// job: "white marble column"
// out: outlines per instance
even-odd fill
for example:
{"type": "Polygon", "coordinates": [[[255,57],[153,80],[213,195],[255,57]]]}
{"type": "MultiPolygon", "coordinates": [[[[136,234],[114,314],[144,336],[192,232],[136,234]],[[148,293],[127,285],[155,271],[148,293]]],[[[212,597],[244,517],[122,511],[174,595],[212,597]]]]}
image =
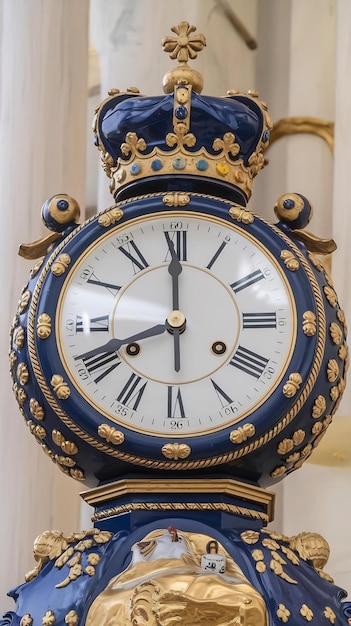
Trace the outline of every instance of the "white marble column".
{"type": "Polygon", "coordinates": [[[1,49],[0,58],[0,191],[0,262],[2,282],[0,341],[0,489],[1,505],[0,528],[1,545],[0,612],[14,608],[13,601],[5,596],[8,589],[23,581],[25,573],[33,567],[32,545],[36,536],[45,529],[58,528],[68,533],[79,528],[79,484],[64,476],[41,451],[25,425],[12,394],[8,371],[9,329],[22,288],[27,281],[32,263],[17,257],[18,244],[37,240],[43,233],[40,215],[41,204],[50,196],[62,192],[72,195],[84,206],[85,184],[85,144],[88,44],[88,0],[2,0],[0,6],[1,49]]]}

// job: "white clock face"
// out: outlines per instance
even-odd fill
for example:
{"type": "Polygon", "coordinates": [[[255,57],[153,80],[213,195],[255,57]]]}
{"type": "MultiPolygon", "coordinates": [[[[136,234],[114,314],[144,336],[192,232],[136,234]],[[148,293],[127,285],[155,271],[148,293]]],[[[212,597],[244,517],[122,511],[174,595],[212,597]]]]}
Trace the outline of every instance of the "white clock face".
{"type": "Polygon", "coordinates": [[[194,213],[168,212],[133,220],[104,235],[86,250],[67,277],[57,311],[56,323],[60,357],[71,381],[85,398],[102,416],[136,431],[162,436],[182,436],[219,430],[244,418],[263,403],[280,381],[288,366],[295,343],[296,329],[296,314],[290,287],[278,264],[269,252],[247,233],[226,221],[194,213]]]}

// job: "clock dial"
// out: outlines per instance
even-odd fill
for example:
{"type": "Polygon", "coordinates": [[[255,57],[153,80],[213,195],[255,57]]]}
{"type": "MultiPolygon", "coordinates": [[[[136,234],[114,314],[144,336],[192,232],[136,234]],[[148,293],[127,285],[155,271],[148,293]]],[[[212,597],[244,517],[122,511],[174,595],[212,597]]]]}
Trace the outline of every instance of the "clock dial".
{"type": "Polygon", "coordinates": [[[263,404],[280,382],[290,362],[296,339],[296,313],[291,289],[283,271],[274,256],[248,232],[226,220],[192,212],[173,211],[133,219],[104,234],[85,250],[66,278],[57,309],[56,328],[60,358],[70,380],[79,392],[104,418],[138,432],[161,436],[185,436],[220,430],[241,420],[263,404]]]}

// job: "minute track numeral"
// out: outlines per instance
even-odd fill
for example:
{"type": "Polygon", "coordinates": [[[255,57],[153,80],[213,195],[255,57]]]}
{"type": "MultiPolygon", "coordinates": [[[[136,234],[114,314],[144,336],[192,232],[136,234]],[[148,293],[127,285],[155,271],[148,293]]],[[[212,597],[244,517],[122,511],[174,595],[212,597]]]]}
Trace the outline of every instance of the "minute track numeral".
{"type": "Polygon", "coordinates": [[[237,293],[263,279],[265,278],[261,270],[257,270],[249,274],[229,285],[236,294],[237,293]]]}
{"type": "MultiPolygon", "coordinates": [[[[175,231],[165,231],[164,233],[167,243],[169,249],[170,247],[170,243],[173,242],[175,252],[180,262],[181,261],[187,261],[187,231],[181,230],[175,231]]],[[[169,250],[168,250],[165,261],[169,260],[169,256],[170,254],[169,250]]]]}
{"type": "Polygon", "coordinates": [[[253,313],[242,313],[243,329],[260,328],[276,328],[277,326],[276,312],[257,312],[253,313]]]}
{"type": "Polygon", "coordinates": [[[132,263],[134,274],[135,274],[144,269],[150,266],[149,265],[141,252],[137,246],[134,241],[130,241],[124,245],[118,248],[132,263]]]}
{"type": "Polygon", "coordinates": [[[108,332],[109,328],[109,316],[107,315],[100,316],[93,318],[87,319],[80,315],[76,315],[76,333],[85,332],[89,333],[90,332],[108,332]]]}
{"type": "Polygon", "coordinates": [[[117,402],[119,402],[125,406],[132,409],[136,411],[138,407],[146,387],[147,383],[139,376],[133,373],[132,373],[121,392],[117,398],[117,402]]]}
{"type": "Polygon", "coordinates": [[[263,372],[269,361],[270,360],[256,353],[241,346],[239,346],[229,363],[229,364],[246,373],[252,376],[257,379],[261,376],[263,372]]]}

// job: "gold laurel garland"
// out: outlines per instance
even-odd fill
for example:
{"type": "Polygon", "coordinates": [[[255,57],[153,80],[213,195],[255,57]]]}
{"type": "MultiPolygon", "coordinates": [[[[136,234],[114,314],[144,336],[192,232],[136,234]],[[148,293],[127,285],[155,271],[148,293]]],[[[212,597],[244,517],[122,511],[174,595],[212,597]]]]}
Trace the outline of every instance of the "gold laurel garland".
{"type": "Polygon", "coordinates": [[[124,513],[143,510],[152,511],[177,511],[181,510],[194,511],[220,511],[262,521],[266,525],[270,521],[268,515],[259,511],[224,503],[198,503],[194,502],[188,503],[141,503],[131,503],[109,508],[98,512],[92,515],[91,521],[94,522],[124,513]]]}
{"type": "MultiPolygon", "coordinates": [[[[261,222],[267,225],[295,252],[306,272],[314,294],[320,321],[317,345],[314,364],[309,377],[297,401],[286,415],[271,429],[254,441],[234,451],[207,459],[179,462],[150,460],[116,450],[102,443],[75,424],[57,403],[48,387],[36,354],[34,330],[34,319],[42,285],[52,264],[61,250],[81,229],[94,220],[96,216],[92,217],[72,231],[55,249],[42,270],[34,290],[28,318],[28,341],[30,360],[38,383],[46,399],[61,421],[74,433],[80,438],[93,447],[115,458],[134,464],[155,469],[198,469],[226,463],[242,457],[256,450],[278,435],[294,418],[308,398],[314,385],[322,363],[326,336],[326,321],[322,295],[312,270],[303,255],[291,239],[285,235],[282,231],[263,218],[258,218],[261,222]]],[[[154,193],[133,198],[133,201],[149,198],[157,198],[162,197],[166,194],[154,193]]],[[[206,199],[217,199],[210,195],[192,192],[191,197],[198,197],[206,199]]],[[[119,207],[129,203],[131,199],[118,202],[119,207]]],[[[103,211],[104,215],[117,205],[112,205],[103,211]]],[[[220,201],[232,207],[233,203],[226,200],[220,201]]]]}

